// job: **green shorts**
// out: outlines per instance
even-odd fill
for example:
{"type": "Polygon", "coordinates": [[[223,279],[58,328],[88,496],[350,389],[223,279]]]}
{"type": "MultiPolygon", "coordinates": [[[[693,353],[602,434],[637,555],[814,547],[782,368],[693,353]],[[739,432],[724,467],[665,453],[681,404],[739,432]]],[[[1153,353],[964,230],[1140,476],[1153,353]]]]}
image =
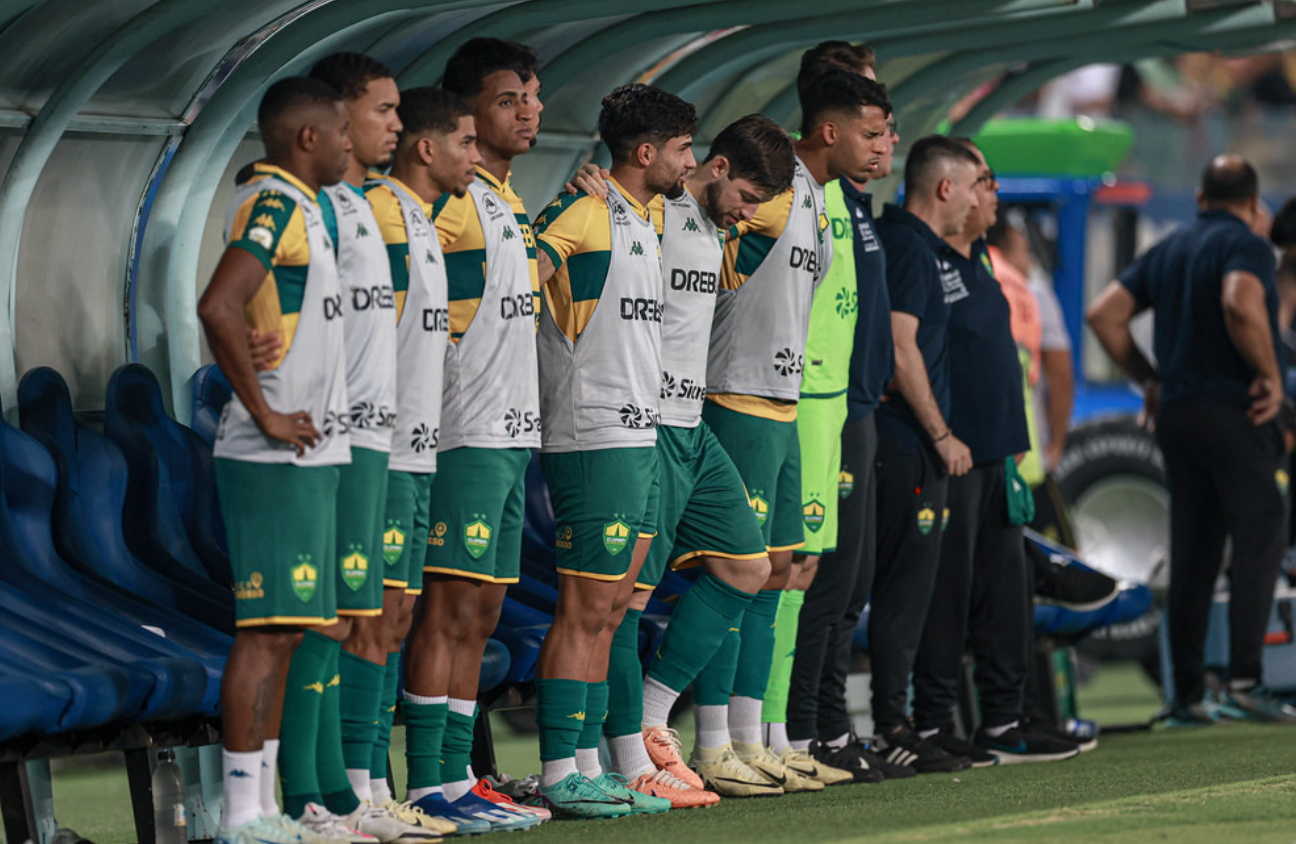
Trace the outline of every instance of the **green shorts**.
{"type": "Polygon", "coordinates": [[[656,448],[629,447],[604,449],[582,452],[547,453],[541,454],[541,466],[547,482],[556,520],[556,560],[558,573],[606,581],[621,581],[628,571],[637,539],[655,533],[656,507],[653,501],[657,487],[658,455],[656,448]]]}
{"type": "Polygon", "coordinates": [[[435,473],[415,473],[393,470],[388,472],[388,482],[383,539],[383,587],[403,589],[406,593],[416,595],[422,593],[424,556],[429,528],[430,492],[435,473]]]}
{"type": "Polygon", "coordinates": [[[379,565],[386,501],[389,453],[361,448],[351,448],[351,464],[342,466],[336,502],[337,554],[337,611],[339,616],[381,616],[383,580],[379,565]]]}
{"type": "Polygon", "coordinates": [[[805,545],[800,554],[819,555],[836,550],[837,539],[839,484],[841,469],[841,434],[847,415],[847,402],[845,394],[828,398],[802,398],[798,404],[796,421],[801,457],[802,514],[805,533],[805,545]]]}
{"type": "Polygon", "coordinates": [[[739,559],[763,559],[766,555],[764,538],[747,497],[737,469],[706,423],[701,421],[695,428],[663,427],[658,429],[658,443],[660,499],[656,538],[636,583],[637,588],[655,589],[668,567],[677,569],[695,565],[705,556],[739,559]]]}
{"type": "Polygon", "coordinates": [[[461,447],[438,454],[438,470],[431,488],[430,525],[423,571],[503,584],[518,583],[525,501],[525,477],[531,454],[529,448],[500,449],[461,447]]]}
{"type": "Polygon", "coordinates": [[[797,550],[804,546],[799,445],[796,422],[783,422],[737,412],[707,400],[703,407],[703,418],[730,457],[743,481],[769,552],[797,550]]]}
{"type": "Polygon", "coordinates": [[[224,519],[235,580],[236,627],[275,625],[310,626],[328,624],[336,620],[335,529],[336,500],[340,474],[339,466],[301,467],[289,464],[266,464],[220,458],[214,460],[218,495],[224,519]]]}

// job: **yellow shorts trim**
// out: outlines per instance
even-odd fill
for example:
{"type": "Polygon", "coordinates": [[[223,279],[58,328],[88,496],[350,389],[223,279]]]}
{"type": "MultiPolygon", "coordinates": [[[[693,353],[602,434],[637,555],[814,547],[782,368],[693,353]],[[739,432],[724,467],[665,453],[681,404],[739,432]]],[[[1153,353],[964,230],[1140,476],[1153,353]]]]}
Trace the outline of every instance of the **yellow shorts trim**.
{"type": "Polygon", "coordinates": [[[480,573],[464,571],[464,570],[446,567],[442,567],[424,566],[424,573],[433,573],[492,583],[512,583],[519,581],[516,579],[500,579],[493,576],[480,573]]]}
{"type": "Polygon", "coordinates": [[[561,574],[606,582],[620,582],[627,576],[628,572],[617,575],[612,575],[599,573],[583,572],[571,569],[557,568],[556,571],[561,574]]]}
{"type": "Polygon", "coordinates": [[[634,585],[634,589],[640,591],[654,591],[656,587],[646,584],[641,583],[636,581],[634,585]]]}
{"type": "Polygon", "coordinates": [[[375,609],[339,609],[337,612],[339,617],[377,617],[382,615],[382,608],[375,609]]]}
{"type": "Polygon", "coordinates": [[[408,587],[408,580],[404,580],[388,579],[384,578],[383,583],[384,588],[391,588],[402,589],[408,587]]]}
{"type": "Polygon", "coordinates": [[[241,619],[236,621],[236,628],[285,625],[290,626],[324,626],[335,623],[337,618],[327,619],[318,617],[270,616],[272,617],[241,619]]]}
{"type": "Polygon", "coordinates": [[[659,532],[655,531],[651,533],[638,532],[638,539],[651,539],[655,538],[659,532]]]}
{"type": "Polygon", "coordinates": [[[767,553],[773,553],[783,551],[793,551],[805,547],[806,543],[803,541],[792,545],[784,546],[767,546],[767,553]]]}
{"type": "Polygon", "coordinates": [[[671,569],[676,569],[695,566],[700,563],[696,558],[706,556],[734,560],[755,560],[764,558],[768,556],[768,552],[745,554],[738,554],[709,550],[699,550],[686,553],[670,562],[671,569]]]}

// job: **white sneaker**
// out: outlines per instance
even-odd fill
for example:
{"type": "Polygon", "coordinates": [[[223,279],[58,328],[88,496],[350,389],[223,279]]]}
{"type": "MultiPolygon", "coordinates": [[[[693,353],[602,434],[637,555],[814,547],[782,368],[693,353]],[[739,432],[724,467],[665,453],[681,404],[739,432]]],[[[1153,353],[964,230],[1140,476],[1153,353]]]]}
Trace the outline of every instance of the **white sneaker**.
{"type": "Polygon", "coordinates": [[[404,823],[420,827],[425,830],[438,833],[443,836],[455,834],[458,830],[458,826],[449,821],[432,817],[410,802],[401,803],[392,798],[380,807],[391,813],[404,823]]]}
{"type": "Polygon", "coordinates": [[[221,828],[217,833],[215,840],[218,844],[301,844],[304,840],[296,831],[292,830],[286,825],[279,822],[277,818],[267,818],[259,817],[243,825],[232,829],[221,828]]]}
{"type": "Polygon", "coordinates": [[[275,826],[288,833],[290,838],[294,837],[302,844],[338,844],[336,839],[328,838],[318,834],[310,828],[286,815],[281,813],[280,815],[263,818],[266,822],[275,826]]]}
{"type": "Polygon", "coordinates": [[[441,836],[438,832],[399,820],[397,815],[368,801],[362,801],[359,807],[343,821],[347,826],[372,836],[385,844],[427,844],[441,840],[441,836]]]}
{"type": "Polygon", "coordinates": [[[343,817],[332,813],[323,806],[313,803],[308,803],[303,814],[297,821],[316,834],[335,842],[350,842],[350,844],[378,844],[378,840],[375,836],[353,829],[343,817]]]}

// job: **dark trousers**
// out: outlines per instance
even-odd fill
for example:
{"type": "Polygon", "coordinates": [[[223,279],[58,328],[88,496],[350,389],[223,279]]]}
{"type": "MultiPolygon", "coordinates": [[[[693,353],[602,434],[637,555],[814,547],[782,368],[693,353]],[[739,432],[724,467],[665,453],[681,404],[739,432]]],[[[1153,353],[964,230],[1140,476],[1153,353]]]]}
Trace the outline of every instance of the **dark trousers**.
{"type": "Polygon", "coordinates": [[[919,434],[902,421],[882,410],[878,411],[877,508],[878,545],[869,623],[872,682],[873,716],[877,730],[907,722],[907,703],[910,677],[923,632],[937,572],[942,521],[946,500],[946,478],[941,460],[919,434]]]}
{"type": "Polygon", "coordinates": [[[851,478],[849,490],[840,501],[836,550],[822,555],[816,576],[806,594],[799,618],[787,711],[787,728],[790,739],[831,739],[850,731],[850,722],[845,699],[845,683],[850,664],[853,634],[872,587],[876,544],[876,476],[877,432],[873,414],[845,422],[841,438],[842,470],[851,478]]]}
{"type": "Polygon", "coordinates": [[[1281,464],[1282,440],[1275,425],[1255,426],[1245,416],[1245,408],[1218,403],[1177,403],[1164,406],[1157,418],[1156,436],[1164,457],[1171,504],[1170,580],[1167,619],[1177,701],[1195,703],[1204,693],[1203,661],[1208,615],[1227,537],[1232,539],[1229,592],[1230,681],[1260,681],[1263,642],[1284,549],[1286,511],[1276,475],[1281,464]]]}
{"type": "Polygon", "coordinates": [[[1032,636],[1032,593],[1028,582],[1021,527],[1008,524],[1004,462],[1000,460],[975,466],[966,476],[949,478],[947,500],[949,516],[941,542],[938,573],[914,670],[914,718],[918,730],[952,728],[965,648],[970,647],[975,659],[975,677],[983,723],[989,726],[1005,725],[1021,718],[1032,636]]]}

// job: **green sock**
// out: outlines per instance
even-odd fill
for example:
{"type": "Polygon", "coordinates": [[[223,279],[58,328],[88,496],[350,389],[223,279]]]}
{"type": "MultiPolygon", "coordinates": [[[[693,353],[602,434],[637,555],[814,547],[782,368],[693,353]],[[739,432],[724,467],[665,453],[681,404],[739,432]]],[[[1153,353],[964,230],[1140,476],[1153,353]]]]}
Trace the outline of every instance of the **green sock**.
{"type": "Polygon", "coordinates": [[[772,665],[765,694],[762,711],[762,721],[766,723],[778,723],[785,722],[800,611],[804,601],[805,590],[782,591],[776,615],[772,665]]]}
{"type": "Polygon", "coordinates": [[[704,706],[727,706],[731,695],[741,642],[739,629],[742,619],[742,615],[732,622],[715,654],[699,673],[693,683],[693,700],[695,705],[704,706]]]}
{"type": "MultiPolygon", "coordinates": [[[[681,692],[695,681],[717,654],[731,631],[740,627],[739,620],[755,595],[737,589],[708,573],[704,573],[678,602],[648,675],[672,690],[681,692]]],[[[732,668],[725,668],[729,678],[732,682],[732,668]]],[[[724,704],[729,695],[726,689],[724,704]]]]}
{"type": "Polygon", "coordinates": [[[415,703],[407,698],[400,703],[406,726],[406,755],[408,771],[407,789],[411,790],[440,787],[442,783],[440,762],[448,715],[448,703],[415,703]]]}
{"type": "Polygon", "coordinates": [[[586,702],[586,715],[581,732],[576,745],[577,749],[597,749],[608,714],[609,686],[607,681],[587,683],[586,702]]]}
{"type": "Polygon", "coordinates": [[[610,737],[640,734],[643,712],[643,671],[638,652],[639,624],[642,612],[638,610],[628,609],[621,624],[614,633],[610,648],[607,687],[607,715],[603,733],[610,737]]]}
{"type": "Polygon", "coordinates": [[[587,716],[586,707],[586,682],[564,679],[538,679],[537,684],[537,712],[536,719],[539,730],[540,758],[545,761],[574,758],[577,744],[581,734],[584,720],[587,716]]]}
{"type": "Polygon", "coordinates": [[[397,695],[400,667],[400,652],[388,654],[386,663],[379,714],[379,720],[369,766],[371,779],[376,780],[388,778],[388,756],[394,719],[397,707],[397,695]]]}
{"type": "Polygon", "coordinates": [[[351,814],[360,804],[351,787],[342,753],[341,718],[341,683],[339,667],[341,650],[340,642],[330,641],[332,645],[320,708],[317,754],[316,758],[320,789],[323,795],[323,803],[330,812],[345,816],[351,814]]]}
{"type": "Polygon", "coordinates": [[[769,678],[774,649],[774,626],[782,590],[763,590],[758,593],[744,613],[740,636],[741,642],[733,684],[732,694],[736,696],[763,699],[769,678]]]}
{"type": "Polygon", "coordinates": [[[476,707],[474,703],[472,714],[466,714],[452,710],[448,711],[441,753],[441,783],[456,783],[466,779],[466,772],[470,763],[476,714],[476,707]]]}
{"type": "Polygon", "coordinates": [[[337,643],[313,631],[307,631],[292,658],[287,676],[278,760],[278,771],[282,783],[285,813],[294,818],[300,818],[309,802],[323,803],[317,769],[317,743],[321,704],[325,687],[330,652],[337,643]]]}
{"type": "Polygon", "coordinates": [[[387,666],[374,663],[343,650],[339,660],[342,750],[346,770],[368,770],[372,760],[374,745],[379,725],[379,714],[387,666]]]}

